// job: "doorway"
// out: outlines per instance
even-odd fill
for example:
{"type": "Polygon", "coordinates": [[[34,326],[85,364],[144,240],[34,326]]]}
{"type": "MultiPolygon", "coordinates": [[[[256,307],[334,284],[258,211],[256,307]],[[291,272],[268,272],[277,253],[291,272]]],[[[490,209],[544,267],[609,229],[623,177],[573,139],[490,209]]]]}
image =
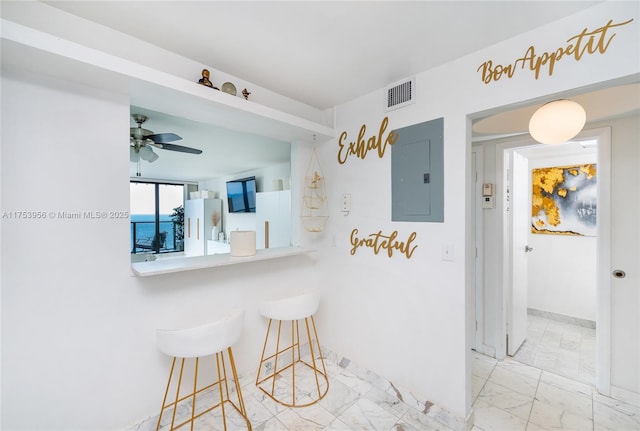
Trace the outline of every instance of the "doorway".
{"type": "Polygon", "coordinates": [[[506,310],[506,353],[520,362],[591,385],[595,385],[597,259],[598,163],[598,141],[587,136],[561,145],[536,145],[504,149],[504,169],[507,203],[503,211],[504,227],[505,264],[504,272],[507,297],[506,310]]]}
{"type": "MultiPolygon", "coordinates": [[[[472,164],[477,168],[479,183],[495,183],[495,209],[481,209],[483,199],[475,193],[476,223],[476,242],[478,259],[484,259],[484,264],[476,261],[476,269],[479,263],[489,275],[488,279],[498,280],[503,284],[496,293],[494,286],[483,287],[483,280],[488,278],[477,270],[474,314],[478,320],[474,350],[502,359],[508,354],[520,360],[534,343],[526,343],[529,320],[535,321],[542,332],[555,330],[556,323],[550,324],[547,316],[528,318],[527,286],[526,268],[528,261],[537,252],[536,247],[527,251],[529,240],[526,235],[521,239],[514,239],[510,232],[514,227],[509,218],[512,214],[509,206],[517,203],[518,199],[524,195],[525,209],[521,211],[527,233],[530,229],[531,217],[531,186],[530,171],[527,167],[524,184],[516,184],[522,191],[514,195],[514,183],[508,184],[506,166],[515,167],[511,154],[516,154],[516,165],[528,165],[533,151],[550,151],[549,146],[534,146],[531,140],[502,140],[492,144],[482,144],[486,148],[492,145],[492,150],[483,153],[478,146],[474,146],[472,164]],[[525,286],[515,293],[511,288],[514,284],[514,277],[525,286]],[[492,277],[491,265],[498,269],[492,277]],[[495,159],[495,178],[491,173],[495,159]],[[482,168],[484,154],[485,169],[482,168]]],[[[597,140],[598,192],[598,223],[597,248],[602,256],[609,245],[608,226],[609,203],[603,190],[610,190],[609,128],[583,132],[574,139],[574,145],[583,145],[589,141],[597,140]]],[[[608,290],[608,281],[598,277],[597,292],[592,292],[599,311],[586,317],[581,316],[582,320],[595,322],[597,314],[598,334],[597,347],[595,337],[591,342],[591,358],[597,353],[601,358],[607,356],[609,341],[608,319],[606,313],[602,313],[602,292],[608,290]]],[[[601,387],[607,387],[607,364],[601,360],[598,365],[601,387]]],[[[588,263],[592,269],[597,267],[600,274],[609,274],[608,263],[601,260],[588,263]]],[[[566,348],[578,348],[567,334],[563,343],[566,348]]],[[[586,333],[595,334],[594,328],[586,328],[586,333]]],[[[597,368],[593,358],[590,362],[591,369],[597,368]]],[[[542,355],[536,365],[543,366],[542,355]]],[[[576,379],[576,373],[566,376],[576,379]]],[[[572,159],[568,159],[564,164],[570,164],[572,159]]],[[[566,315],[576,314],[566,311],[566,315]]],[[[550,357],[548,365],[554,361],[550,357]]],[[[536,359],[531,356],[530,363],[536,359]]]]}

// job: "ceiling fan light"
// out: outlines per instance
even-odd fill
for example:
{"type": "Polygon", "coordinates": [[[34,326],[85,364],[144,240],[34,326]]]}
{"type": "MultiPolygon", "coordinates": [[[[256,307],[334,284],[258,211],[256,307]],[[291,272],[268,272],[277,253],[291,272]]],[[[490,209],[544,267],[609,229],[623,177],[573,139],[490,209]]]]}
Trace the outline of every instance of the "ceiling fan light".
{"type": "Polygon", "coordinates": [[[529,122],[529,131],[532,137],[538,142],[546,144],[557,144],[565,142],[576,136],[582,129],[586,121],[586,113],[584,109],[581,105],[573,101],[563,99],[550,102],[541,106],[532,116],[529,122]]]}
{"type": "Polygon", "coordinates": [[[150,163],[151,163],[158,159],[159,157],[155,152],[151,151],[151,155],[149,157],[147,161],[150,163]]]}
{"type": "Polygon", "coordinates": [[[149,146],[145,146],[141,148],[140,147],[139,153],[140,157],[144,160],[149,162],[153,162],[154,161],[158,158],[158,155],[154,153],[150,147],[149,146]]]}
{"type": "Polygon", "coordinates": [[[130,161],[135,163],[136,162],[139,160],[139,155],[135,148],[131,147],[130,148],[130,161]]]}

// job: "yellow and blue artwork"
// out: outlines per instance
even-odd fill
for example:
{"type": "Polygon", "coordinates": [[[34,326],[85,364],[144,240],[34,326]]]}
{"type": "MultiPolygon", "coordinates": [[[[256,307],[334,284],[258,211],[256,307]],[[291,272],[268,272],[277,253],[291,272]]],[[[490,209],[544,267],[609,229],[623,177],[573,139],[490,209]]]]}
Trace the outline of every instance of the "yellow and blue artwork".
{"type": "Polygon", "coordinates": [[[532,232],[538,234],[570,235],[583,236],[596,236],[597,206],[596,164],[583,164],[585,165],[538,168],[532,170],[532,232]]]}

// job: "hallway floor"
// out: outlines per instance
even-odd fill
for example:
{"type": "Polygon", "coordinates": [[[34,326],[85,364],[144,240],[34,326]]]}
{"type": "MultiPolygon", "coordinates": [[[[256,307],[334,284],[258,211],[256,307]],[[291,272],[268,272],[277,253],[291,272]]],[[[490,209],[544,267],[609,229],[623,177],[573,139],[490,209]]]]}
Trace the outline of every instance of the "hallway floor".
{"type": "Polygon", "coordinates": [[[596,338],[595,329],[541,317],[536,315],[528,314],[527,339],[515,354],[514,359],[525,364],[588,384],[595,385],[595,372],[596,338]]]}

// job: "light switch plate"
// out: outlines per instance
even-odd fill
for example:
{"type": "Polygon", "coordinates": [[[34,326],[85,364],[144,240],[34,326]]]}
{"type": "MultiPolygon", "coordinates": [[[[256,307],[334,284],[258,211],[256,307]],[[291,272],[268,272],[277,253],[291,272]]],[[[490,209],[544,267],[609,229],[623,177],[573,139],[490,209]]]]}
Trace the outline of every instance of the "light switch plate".
{"type": "Polygon", "coordinates": [[[445,244],[442,248],[442,260],[445,261],[452,261],[454,260],[453,253],[454,248],[453,245],[449,244],[445,244]]]}
{"type": "Polygon", "coordinates": [[[342,199],[342,212],[350,212],[351,210],[351,195],[349,194],[343,194],[342,199]]]}

